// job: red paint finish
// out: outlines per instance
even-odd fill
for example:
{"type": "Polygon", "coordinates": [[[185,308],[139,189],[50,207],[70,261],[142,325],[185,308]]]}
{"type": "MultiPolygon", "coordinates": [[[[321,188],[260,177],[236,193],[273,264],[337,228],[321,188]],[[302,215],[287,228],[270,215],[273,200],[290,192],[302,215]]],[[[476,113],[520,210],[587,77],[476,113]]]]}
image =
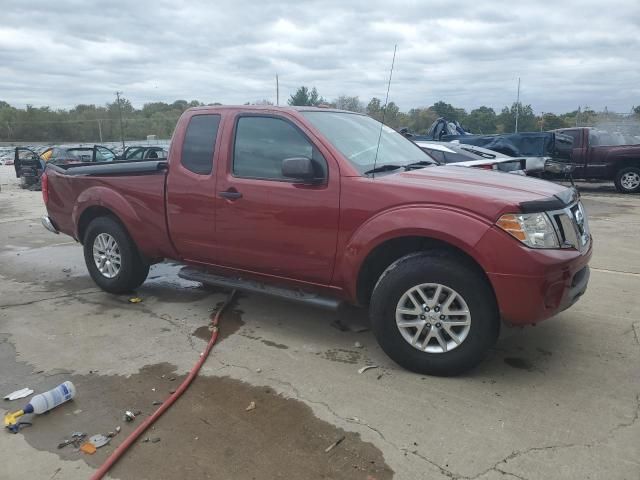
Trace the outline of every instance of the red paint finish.
{"type": "Polygon", "coordinates": [[[574,275],[588,263],[592,250],[535,250],[527,247],[494,226],[501,214],[518,211],[520,202],[547,199],[565,188],[544,181],[507,174],[442,166],[378,176],[374,179],[362,176],[296,109],[271,107],[203,107],[189,110],[179,120],[170,149],[168,171],[136,176],[75,177],[49,170],[49,215],[61,231],[78,238],[78,222],[93,206],[108,209],[123,222],[143,254],[150,258],[169,258],[192,264],[205,265],[214,270],[233,270],[262,279],[330,292],[355,304],[358,276],[369,254],[386,241],[407,236],[426,237],[444,242],[466,253],[484,270],[493,288],[503,317],[514,324],[534,323],[552,316],[566,306],[574,275]],[[232,162],[237,115],[246,113],[265,114],[285,119],[301,130],[327,161],[329,179],[324,183],[310,186],[286,181],[240,178],[233,175],[232,162]],[[221,114],[212,172],[206,175],[195,174],[180,165],[182,144],[190,117],[200,114],[221,114]],[[241,198],[223,198],[223,192],[241,193],[241,198]]]}

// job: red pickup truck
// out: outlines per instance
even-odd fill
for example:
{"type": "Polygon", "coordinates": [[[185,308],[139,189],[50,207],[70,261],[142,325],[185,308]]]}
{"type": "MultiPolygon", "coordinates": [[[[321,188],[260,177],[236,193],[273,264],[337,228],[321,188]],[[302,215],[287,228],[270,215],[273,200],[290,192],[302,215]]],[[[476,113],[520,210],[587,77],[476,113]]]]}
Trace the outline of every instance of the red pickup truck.
{"type": "Polygon", "coordinates": [[[315,306],[337,308],[343,302],[369,307],[373,332],[385,352],[396,362],[413,371],[438,375],[456,375],[476,365],[497,338],[502,320],[515,325],[535,324],[571,306],[586,291],[592,246],[586,214],[575,191],[545,181],[495,172],[439,165],[402,135],[366,116],[350,112],[315,108],[243,107],[198,107],[185,112],[177,123],[167,161],[114,162],[97,165],[48,165],[41,188],[48,213],[42,222],[50,231],[68,233],[83,245],[87,268],[97,285],[113,294],[133,290],[144,282],[151,264],[170,258],[186,264],[179,275],[200,282],[274,295],[315,306]]]}
{"type": "Polygon", "coordinates": [[[640,193],[640,146],[638,136],[624,135],[620,133],[612,133],[589,127],[578,127],[558,130],[554,132],[565,134],[573,138],[571,162],[575,166],[571,176],[580,179],[594,179],[613,180],[617,190],[622,193],[640,193]]]}

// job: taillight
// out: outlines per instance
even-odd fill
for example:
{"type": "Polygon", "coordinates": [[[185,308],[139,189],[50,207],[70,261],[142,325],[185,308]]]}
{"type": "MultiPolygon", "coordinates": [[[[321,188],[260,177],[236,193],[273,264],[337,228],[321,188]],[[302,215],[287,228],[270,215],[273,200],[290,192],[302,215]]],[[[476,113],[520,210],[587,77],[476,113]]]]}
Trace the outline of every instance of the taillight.
{"type": "Polygon", "coordinates": [[[45,172],[41,175],[41,188],[43,199],[46,206],[48,203],[49,198],[48,185],[48,178],[45,172]]]}

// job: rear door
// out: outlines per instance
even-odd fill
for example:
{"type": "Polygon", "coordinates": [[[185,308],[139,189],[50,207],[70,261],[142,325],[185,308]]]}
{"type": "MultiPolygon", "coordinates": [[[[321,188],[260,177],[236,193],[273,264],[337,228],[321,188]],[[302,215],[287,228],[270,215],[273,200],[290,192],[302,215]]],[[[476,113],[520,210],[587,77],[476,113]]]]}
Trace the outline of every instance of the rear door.
{"type": "Polygon", "coordinates": [[[226,267],[318,284],[330,284],[334,264],[339,217],[339,194],[340,180],[337,162],[321,144],[293,118],[275,114],[239,114],[233,122],[232,140],[225,155],[226,162],[219,165],[216,227],[220,264],[226,267]],[[294,157],[311,158],[324,173],[325,181],[318,184],[304,184],[282,177],[282,160],[294,157]]]}
{"type": "Polygon", "coordinates": [[[191,116],[183,129],[176,132],[172,145],[171,160],[166,186],[167,216],[169,230],[173,243],[182,259],[197,262],[214,264],[216,259],[215,248],[216,237],[215,232],[215,182],[216,146],[221,118],[221,114],[197,114],[191,116]]]}

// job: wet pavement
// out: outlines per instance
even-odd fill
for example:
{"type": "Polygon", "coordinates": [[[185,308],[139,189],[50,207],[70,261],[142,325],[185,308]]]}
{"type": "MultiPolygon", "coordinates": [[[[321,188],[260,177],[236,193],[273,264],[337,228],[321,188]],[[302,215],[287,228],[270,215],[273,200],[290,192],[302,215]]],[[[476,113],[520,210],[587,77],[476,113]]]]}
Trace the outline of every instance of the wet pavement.
{"type": "MultiPolygon", "coordinates": [[[[111,472],[111,478],[271,478],[438,479],[442,478],[521,479],[576,478],[636,479],[640,477],[640,339],[640,254],[636,245],[640,229],[640,196],[620,196],[604,185],[584,184],[583,193],[596,243],[590,288],[578,305],[547,322],[504,336],[479,369],[454,379],[424,377],[401,370],[382,353],[366,326],[366,312],[354,308],[330,313],[255,295],[241,295],[222,318],[220,340],[190,390],[133,447],[111,472]],[[358,375],[357,369],[372,363],[379,367],[358,375]],[[344,436],[344,441],[327,453],[324,449],[344,436]],[[252,401],[257,408],[245,411],[252,401]]],[[[173,391],[196,361],[209,338],[208,318],[226,297],[226,293],[177,278],[179,266],[168,262],[153,267],[146,283],[136,293],[143,303],[130,304],[128,295],[116,296],[99,291],[86,273],[81,249],[70,237],[52,235],[40,226],[39,217],[44,211],[39,192],[22,191],[4,183],[0,195],[0,394],[28,386],[40,392],[68,379],[77,384],[77,399],[33,420],[33,425],[16,435],[0,432],[0,453],[5,479],[86,479],[137,424],[173,391]],[[107,433],[119,426],[123,431],[92,457],[57,445],[73,432],[107,433]],[[122,420],[124,410],[140,410],[143,414],[130,425],[122,420]]],[[[0,413],[20,407],[24,401],[0,402],[0,413]]]]}

